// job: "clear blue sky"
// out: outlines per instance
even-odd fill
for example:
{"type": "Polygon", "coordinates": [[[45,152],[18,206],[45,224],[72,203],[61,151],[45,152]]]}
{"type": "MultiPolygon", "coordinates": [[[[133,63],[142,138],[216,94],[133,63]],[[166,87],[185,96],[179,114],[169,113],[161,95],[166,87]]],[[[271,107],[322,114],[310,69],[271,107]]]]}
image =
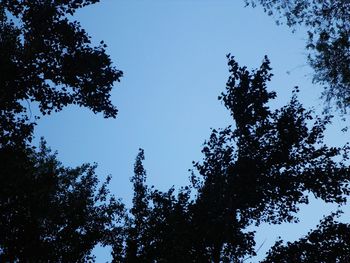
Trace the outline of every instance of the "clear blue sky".
{"type": "MultiPolygon", "coordinates": [[[[131,204],[132,190],[128,179],[132,176],[134,159],[140,147],[145,149],[146,159],[145,164],[148,174],[148,183],[164,190],[172,186],[177,187],[188,184],[188,169],[192,168],[191,162],[201,160],[201,146],[210,133],[210,127],[219,128],[232,123],[229,114],[216,98],[224,89],[228,76],[226,54],[230,53],[235,56],[239,63],[250,68],[258,67],[264,55],[268,55],[272,63],[274,77],[269,87],[277,92],[278,96],[272,107],[284,105],[290,97],[292,89],[296,85],[301,88],[301,100],[305,105],[321,110],[322,102],[319,98],[321,89],[311,84],[312,71],[306,64],[305,36],[301,30],[294,34],[286,27],[276,26],[273,18],[269,17],[259,8],[244,8],[243,0],[101,0],[101,3],[81,9],[75,17],[92,37],[93,42],[97,43],[103,39],[108,45],[108,51],[116,67],[125,72],[121,82],[116,84],[111,98],[120,111],[117,119],[107,119],[81,108],[71,107],[59,113],[41,119],[36,129],[36,137],[44,136],[51,148],[59,151],[59,158],[65,165],[74,166],[86,162],[97,162],[99,166],[98,171],[102,179],[110,173],[113,177],[110,187],[113,194],[124,199],[125,204],[131,204]]],[[[319,202],[313,202],[311,208],[302,209],[300,225],[262,226],[257,234],[257,246],[266,241],[259,254],[259,259],[279,236],[292,240],[308,232],[329,209],[319,202]]],[[[349,140],[349,134],[338,133],[343,124],[336,122],[327,134],[327,142],[337,145],[349,140]]],[[[97,249],[98,262],[107,261],[106,250],[97,249]]]]}

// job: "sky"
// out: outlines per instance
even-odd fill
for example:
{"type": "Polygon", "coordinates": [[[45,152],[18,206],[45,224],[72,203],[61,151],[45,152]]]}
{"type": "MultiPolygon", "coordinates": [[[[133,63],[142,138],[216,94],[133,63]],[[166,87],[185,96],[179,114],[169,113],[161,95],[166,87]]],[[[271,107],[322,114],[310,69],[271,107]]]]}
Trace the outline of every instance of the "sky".
{"type": "MultiPolygon", "coordinates": [[[[277,92],[278,98],[270,104],[272,108],[282,106],[289,101],[294,86],[300,86],[300,99],[306,107],[312,107],[320,113],[324,103],[319,99],[322,89],[312,84],[312,70],[307,66],[305,46],[306,36],[302,28],[293,34],[289,28],[276,25],[273,18],[266,15],[261,8],[244,8],[244,0],[101,0],[100,3],[79,10],[75,17],[92,38],[92,42],[96,44],[103,40],[108,46],[107,51],[116,67],[124,71],[124,76],[112,91],[112,101],[120,111],[116,119],[104,119],[101,114],[95,115],[86,109],[71,106],[63,111],[41,119],[36,128],[36,141],[43,135],[51,148],[58,151],[59,159],[67,166],[75,166],[88,162],[98,162],[98,173],[102,181],[110,173],[113,177],[110,186],[111,192],[129,205],[132,198],[130,178],[133,174],[133,164],[139,148],[144,148],[146,159],[144,163],[147,172],[149,185],[153,185],[160,190],[187,185],[193,161],[202,160],[201,147],[210,134],[210,128],[222,128],[233,123],[229,113],[217,98],[225,89],[228,73],[226,54],[231,53],[241,65],[251,69],[259,67],[265,54],[270,58],[274,76],[268,88],[277,92]]],[[[325,205],[318,201],[313,201],[310,206],[301,208],[301,222],[297,224],[284,224],[276,226],[262,225],[257,231],[257,247],[263,244],[256,258],[247,261],[256,263],[280,236],[287,240],[295,240],[315,226],[324,214],[328,214],[335,206],[325,205]]],[[[349,134],[339,132],[346,125],[336,118],[326,135],[326,142],[332,145],[340,145],[349,140],[349,134]]],[[[96,252],[97,262],[109,261],[108,249],[97,248],[96,252]]]]}

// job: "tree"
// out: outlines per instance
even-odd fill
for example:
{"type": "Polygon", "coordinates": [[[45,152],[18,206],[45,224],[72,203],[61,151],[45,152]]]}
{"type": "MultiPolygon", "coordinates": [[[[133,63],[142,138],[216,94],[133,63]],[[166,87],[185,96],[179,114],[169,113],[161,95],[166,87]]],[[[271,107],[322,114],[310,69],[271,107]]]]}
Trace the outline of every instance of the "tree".
{"type": "Polygon", "coordinates": [[[113,67],[110,58],[105,51],[106,46],[103,41],[96,47],[92,47],[90,38],[77,21],[71,21],[70,17],[79,8],[98,2],[98,0],[87,0],[49,1],[3,0],[0,4],[0,69],[1,73],[0,84],[1,91],[0,100],[0,145],[25,141],[30,141],[32,135],[35,122],[32,118],[30,110],[26,103],[38,106],[42,114],[49,114],[54,111],[60,111],[66,106],[73,104],[89,108],[95,113],[102,112],[106,118],[117,116],[117,110],[110,100],[110,93],[114,82],[120,80],[122,72],[113,67]]]}
{"type": "Polygon", "coordinates": [[[310,231],[306,236],[294,242],[289,242],[284,246],[282,240],[278,241],[269,251],[266,259],[262,261],[263,263],[278,262],[317,262],[321,263],[336,262],[349,262],[350,256],[350,225],[345,223],[336,222],[334,219],[336,213],[324,218],[320,223],[315,230],[310,231]]]}
{"type": "Polygon", "coordinates": [[[129,226],[127,230],[126,251],[126,262],[143,262],[140,260],[141,248],[141,243],[146,243],[143,239],[146,226],[146,219],[149,213],[149,199],[147,186],[145,185],[146,177],[146,172],[142,164],[144,157],[144,151],[140,149],[135,162],[134,171],[134,176],[130,179],[133,184],[134,193],[133,202],[133,206],[130,211],[132,216],[128,221],[129,226]]]}
{"type": "MultiPolygon", "coordinates": [[[[261,67],[251,73],[244,67],[240,67],[233,57],[229,56],[229,68],[231,75],[227,83],[226,92],[219,97],[229,111],[235,122],[235,128],[229,127],[218,131],[214,130],[203,148],[204,158],[203,162],[195,164],[200,176],[197,180],[201,182],[198,187],[198,197],[195,204],[204,206],[201,224],[207,224],[206,239],[215,245],[214,249],[223,261],[237,261],[236,256],[241,257],[247,254],[255,254],[252,250],[253,240],[237,252],[237,229],[244,229],[253,222],[257,225],[261,222],[276,223],[297,221],[298,204],[308,203],[308,193],[327,202],[342,203],[346,201],[344,196],[349,194],[349,190],[346,184],[349,180],[349,169],[345,162],[348,158],[349,147],[338,148],[328,147],[323,143],[323,133],[330,122],[330,117],[313,117],[312,112],[304,109],[297,99],[297,87],[289,104],[272,112],[267,105],[270,99],[276,98],[276,93],[267,91],[267,83],[272,77],[269,59],[265,58],[261,67]],[[333,159],[338,156],[344,160],[337,162],[333,159]]],[[[250,240],[243,236],[241,244],[250,240]]],[[[215,262],[220,262],[218,257],[215,262]]]]}
{"type": "Polygon", "coordinates": [[[137,156],[134,168],[134,175],[131,179],[134,191],[133,206],[129,211],[129,215],[124,226],[124,242],[125,246],[122,250],[116,242],[113,250],[114,262],[200,262],[195,260],[192,250],[193,244],[193,233],[190,228],[190,215],[189,206],[191,205],[190,198],[190,192],[188,187],[183,188],[176,197],[174,187],[165,192],[151,188],[146,185],[146,172],[143,166],[144,152],[141,148],[137,156]]]}
{"type": "Polygon", "coordinates": [[[0,179],[1,183],[0,194],[0,261],[5,262],[89,262],[93,261],[92,250],[97,243],[107,244],[111,233],[118,235],[120,221],[123,215],[123,205],[109,194],[107,187],[110,177],[98,188],[99,181],[95,172],[96,165],[85,164],[75,168],[64,167],[57,159],[56,154],[52,154],[42,140],[39,152],[31,148],[21,150],[8,147],[0,152],[0,179]]]}
{"type": "Polygon", "coordinates": [[[350,9],[350,5],[349,1],[341,0],[274,0],[270,1],[260,0],[245,0],[245,3],[254,5],[259,4],[263,6],[265,11],[270,15],[274,15],[279,23],[285,21],[287,25],[294,28],[298,25],[305,25],[308,31],[308,37],[307,48],[310,52],[308,58],[310,65],[314,68],[315,72],[313,81],[324,86],[324,91],[323,96],[327,102],[335,101],[336,106],[344,112],[350,106],[350,9]]]}
{"type": "MultiPolygon", "coordinates": [[[[238,262],[255,255],[254,246],[254,233],[247,230],[253,224],[258,225],[262,222],[272,223],[291,222],[297,221],[298,204],[307,204],[310,194],[327,202],[343,204],[350,192],[348,186],[350,179],[349,168],[347,164],[349,149],[348,145],[339,148],[326,146],[323,141],[323,134],[330,121],[330,117],[316,117],[302,106],[297,98],[298,88],[294,89],[292,98],[286,106],[272,111],[268,106],[269,101],[276,98],[276,93],[267,91],[267,82],[272,78],[270,62],[266,56],[260,68],[251,72],[245,67],[240,67],[233,57],[228,54],[228,62],[230,75],[225,91],[219,98],[229,111],[234,121],[234,125],[218,130],[213,130],[202,151],[204,155],[203,161],[194,163],[195,170],[191,178],[191,186],[182,189],[176,196],[172,187],[167,193],[145,187],[145,172],[140,161],[144,158],[142,150],[136,160],[135,175],[132,180],[134,184],[134,202],[131,212],[133,216],[132,224],[126,226],[127,240],[134,241],[134,253],[140,262],[238,262]]],[[[128,260],[121,262],[132,262],[128,260]]]]}
{"type": "Polygon", "coordinates": [[[110,95],[114,82],[120,80],[122,73],[113,66],[110,58],[106,53],[106,46],[103,41],[96,47],[92,46],[90,38],[78,22],[71,19],[77,9],[98,2],[98,0],[1,0],[0,5],[0,168],[0,261],[9,262],[23,261],[28,262],[82,262],[94,260],[90,252],[97,243],[109,244],[111,239],[117,240],[119,233],[118,223],[123,219],[123,205],[108,193],[107,186],[109,179],[99,187],[94,165],[85,164],[76,168],[65,168],[43,143],[39,151],[29,145],[34,135],[34,126],[39,115],[47,115],[61,110],[68,105],[76,105],[89,108],[95,113],[102,112],[106,118],[117,117],[117,108],[111,104],[110,95]],[[37,107],[39,113],[34,115],[30,107],[37,107]]]}

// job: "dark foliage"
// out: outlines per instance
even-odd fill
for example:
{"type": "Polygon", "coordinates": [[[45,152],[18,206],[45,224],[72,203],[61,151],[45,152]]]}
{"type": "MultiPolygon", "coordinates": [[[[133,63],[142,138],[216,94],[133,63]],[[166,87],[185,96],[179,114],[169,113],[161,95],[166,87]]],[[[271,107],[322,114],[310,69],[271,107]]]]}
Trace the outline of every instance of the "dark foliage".
{"type": "Polygon", "coordinates": [[[106,45],[102,42],[98,47],[92,47],[90,38],[77,21],[72,21],[68,18],[79,8],[99,1],[97,0],[82,0],[54,1],[40,0],[36,1],[16,0],[3,0],[0,4],[0,70],[1,74],[0,83],[0,145],[5,145],[11,143],[18,143],[24,140],[30,140],[35,122],[30,109],[30,104],[38,106],[42,114],[49,114],[53,111],[60,111],[63,107],[73,104],[89,108],[95,113],[102,111],[105,117],[116,117],[117,109],[111,104],[110,93],[114,82],[120,79],[122,72],[114,68],[109,57],[105,51],[106,45]]]}
{"type": "Polygon", "coordinates": [[[85,164],[76,168],[65,168],[43,143],[39,151],[29,145],[33,137],[33,130],[39,115],[47,115],[61,110],[68,105],[77,105],[91,109],[95,113],[102,112],[106,118],[116,117],[117,110],[112,104],[110,98],[113,83],[121,78],[122,72],[113,67],[110,58],[105,52],[106,45],[102,42],[96,47],[92,46],[90,38],[78,22],[70,19],[77,9],[98,2],[98,0],[4,0],[0,2],[0,262],[84,262],[94,260],[90,252],[98,242],[105,246],[112,241],[117,242],[119,233],[118,222],[122,220],[123,206],[108,194],[107,186],[109,179],[99,187],[94,165],[85,164]]]}
{"type": "Polygon", "coordinates": [[[110,178],[99,187],[94,165],[85,164],[75,168],[66,168],[58,161],[55,154],[51,153],[43,141],[39,151],[28,148],[24,150],[8,147],[2,148],[0,152],[0,179],[1,183],[0,194],[0,262],[82,262],[93,261],[91,251],[97,243],[107,244],[110,233],[119,234],[118,224],[123,212],[123,205],[113,197],[109,195],[107,187],[110,178]]]}
{"type": "Polygon", "coordinates": [[[135,161],[135,173],[131,180],[133,184],[134,190],[133,206],[130,210],[130,214],[124,229],[125,237],[125,248],[121,250],[118,245],[114,251],[114,262],[202,262],[195,259],[193,248],[194,244],[190,222],[189,206],[191,205],[189,187],[184,187],[176,197],[173,188],[166,192],[162,192],[146,186],[146,173],[143,167],[144,153],[141,149],[135,161]]]}
{"type": "MultiPolygon", "coordinates": [[[[218,131],[214,130],[203,148],[204,158],[203,162],[195,164],[201,177],[196,179],[201,183],[197,186],[198,196],[196,203],[197,208],[203,206],[200,213],[201,223],[205,225],[206,240],[217,243],[216,247],[222,258],[229,260],[236,260],[232,255],[238,255],[243,256],[246,252],[252,253],[252,241],[246,244],[241,251],[236,251],[239,246],[234,243],[238,240],[236,231],[240,228],[244,229],[250,223],[258,224],[262,221],[273,223],[289,222],[297,220],[296,214],[299,204],[308,203],[308,192],[327,202],[343,203],[349,192],[347,184],[350,178],[349,169],[344,162],[348,157],[348,146],[342,148],[329,148],[323,142],[323,133],[326,126],[330,121],[328,117],[322,118],[312,116],[312,112],[305,110],[297,99],[297,87],[289,104],[272,112],[267,105],[268,101],[276,97],[275,92],[268,92],[266,84],[272,77],[269,60],[265,58],[260,68],[251,73],[244,67],[239,67],[236,61],[229,55],[229,64],[231,75],[227,83],[226,92],[221,95],[220,99],[229,111],[235,122],[235,128],[230,127],[218,131]],[[343,157],[343,161],[334,161],[336,156],[343,157]]],[[[243,244],[249,239],[241,234],[243,244]]]]}
{"type": "MultiPolygon", "coordinates": [[[[260,68],[251,72],[241,66],[229,54],[228,59],[230,75],[225,92],[219,97],[232,116],[234,123],[226,128],[213,131],[203,148],[203,161],[195,163],[190,185],[180,189],[177,194],[173,188],[163,192],[147,186],[145,170],[143,166],[144,153],[141,149],[135,161],[134,175],[131,179],[134,190],[133,206],[125,216],[122,204],[108,193],[107,185],[110,178],[99,187],[94,165],[85,164],[76,168],[65,168],[42,142],[39,150],[29,146],[37,116],[32,116],[30,105],[38,106],[42,115],[50,114],[72,104],[89,108],[95,113],[102,112],[105,117],[116,117],[117,111],[110,101],[111,86],[122,77],[122,72],[114,68],[102,42],[96,47],[92,47],[90,38],[77,22],[69,19],[77,9],[95,3],[99,0],[58,0],[52,1],[2,0],[0,4],[0,204],[0,262],[85,262],[94,260],[91,252],[96,244],[111,245],[114,262],[239,262],[254,255],[254,232],[249,232],[247,228],[253,224],[297,221],[298,204],[307,204],[310,194],[327,202],[344,204],[349,193],[349,145],[339,148],[325,146],[322,136],[331,117],[316,117],[298,102],[296,87],[289,104],[274,111],[268,107],[269,100],[276,98],[276,93],[267,91],[267,83],[272,77],[269,59],[265,58],[260,68]]],[[[328,100],[336,98],[339,107],[346,107],[349,100],[349,3],[345,1],[271,1],[253,0],[248,3],[260,3],[268,10],[277,10],[286,16],[288,25],[304,24],[309,27],[310,64],[316,69],[315,81],[328,85],[325,95],[328,100]]],[[[348,240],[349,225],[333,221],[333,215],[324,219],[318,228],[300,240],[284,245],[280,240],[270,251],[265,262],[329,262],[333,260],[349,261],[348,240]]]]}
{"type": "Polygon", "coordinates": [[[311,65],[315,70],[314,81],[325,86],[324,95],[327,102],[334,100],[337,107],[344,111],[349,107],[350,103],[350,2],[345,0],[274,0],[270,1],[262,0],[244,0],[248,4],[261,4],[268,13],[275,16],[279,22],[286,21],[287,25],[294,28],[298,25],[303,25],[307,27],[308,31],[308,39],[307,48],[310,52],[309,57],[309,61],[311,65]]]}
{"type": "Polygon", "coordinates": [[[274,223],[297,221],[298,204],[308,204],[309,193],[327,202],[344,203],[349,192],[348,184],[350,178],[349,169],[345,162],[348,158],[349,147],[337,148],[327,147],[323,142],[323,135],[326,125],[330,123],[330,117],[313,117],[312,112],[304,109],[297,99],[298,88],[294,90],[292,98],[288,105],[273,111],[267,105],[270,99],[274,99],[276,94],[267,90],[266,84],[272,77],[269,59],[265,58],[260,68],[252,72],[238,65],[232,56],[228,56],[228,64],[231,75],[227,83],[226,91],[219,98],[230,112],[236,125],[214,131],[203,147],[204,161],[194,164],[199,174],[192,176],[192,186],[183,188],[176,197],[173,189],[163,193],[145,185],[146,175],[142,163],[144,155],[142,150],[136,159],[135,174],[132,180],[134,187],[134,195],[129,224],[125,227],[126,239],[124,252],[120,251],[119,260],[125,262],[237,262],[254,255],[254,233],[246,230],[252,224],[258,225],[262,222],[274,223]]]}
{"type": "Polygon", "coordinates": [[[276,243],[270,250],[266,259],[261,262],[268,263],[279,262],[283,263],[296,262],[316,262],[320,263],[339,262],[349,262],[350,258],[350,224],[341,223],[334,221],[335,213],[322,220],[315,230],[310,231],[308,235],[295,242],[288,242],[285,246],[281,240],[276,243]]]}
{"type": "MultiPolygon", "coordinates": [[[[297,204],[308,202],[305,193],[309,192],[327,202],[334,202],[341,203],[345,201],[344,196],[350,194],[346,184],[350,178],[349,169],[344,163],[347,158],[349,147],[338,148],[326,146],[323,142],[323,134],[330,118],[313,117],[311,112],[304,109],[297,99],[297,87],[289,104],[272,112],[267,105],[268,101],[276,96],[274,92],[268,92],[265,85],[271,78],[269,59],[265,58],[260,69],[251,73],[244,67],[239,67],[232,57],[228,57],[231,75],[227,84],[226,92],[220,98],[235,120],[235,130],[231,127],[218,131],[214,130],[203,150],[205,157],[202,164],[195,164],[204,180],[203,185],[199,189],[199,193],[205,195],[207,190],[209,195],[228,190],[223,196],[230,198],[222,203],[238,208],[243,213],[256,220],[281,221],[289,221],[293,219],[293,212],[297,211],[297,204]],[[342,157],[343,161],[334,161],[336,156],[342,157]],[[216,188],[217,181],[221,185],[216,188]]],[[[216,202],[222,197],[217,196],[216,202]]]]}

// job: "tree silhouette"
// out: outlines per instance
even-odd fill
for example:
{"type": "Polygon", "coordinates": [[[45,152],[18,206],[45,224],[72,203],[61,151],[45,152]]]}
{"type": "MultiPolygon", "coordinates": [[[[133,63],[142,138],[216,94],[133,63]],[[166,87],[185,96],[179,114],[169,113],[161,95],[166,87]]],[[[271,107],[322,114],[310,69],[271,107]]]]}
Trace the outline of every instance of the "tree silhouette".
{"type": "MultiPolygon", "coordinates": [[[[30,105],[37,106],[41,114],[46,115],[70,105],[76,105],[89,108],[95,113],[102,112],[106,118],[116,117],[117,109],[111,104],[110,93],[114,82],[121,78],[122,72],[114,68],[102,42],[96,47],[92,47],[90,38],[78,22],[70,19],[77,9],[98,2],[98,0],[65,0],[49,1],[3,0],[0,4],[0,178],[0,261],[9,262],[83,262],[95,260],[91,252],[96,244],[112,245],[113,262],[239,262],[256,254],[254,233],[247,227],[265,222],[272,224],[297,221],[298,205],[308,203],[310,194],[326,202],[344,204],[349,193],[349,147],[328,147],[323,140],[325,128],[331,121],[330,116],[319,117],[302,106],[297,97],[298,88],[294,89],[290,103],[276,110],[271,110],[268,105],[269,101],[276,98],[276,93],[267,90],[267,84],[272,78],[270,62],[266,56],[260,67],[252,71],[238,65],[233,56],[228,55],[229,77],[225,91],[218,97],[233,117],[233,125],[222,129],[214,129],[202,148],[203,160],[194,164],[190,184],[176,192],[174,187],[164,192],[146,185],[146,172],[143,166],[144,151],[140,150],[137,156],[132,181],[134,193],[132,208],[126,212],[122,203],[109,194],[107,187],[110,177],[100,187],[95,171],[96,165],[85,164],[75,168],[64,167],[42,141],[39,150],[29,145],[37,116],[32,116],[30,105]]],[[[288,25],[304,24],[310,28],[308,48],[312,51],[309,60],[316,72],[314,81],[329,85],[325,94],[328,100],[336,98],[339,107],[347,107],[349,99],[349,4],[345,1],[271,1],[253,0],[248,3],[260,3],[268,10],[285,11],[288,25]]],[[[332,260],[349,261],[349,250],[340,244],[348,244],[348,224],[336,222],[333,214],[324,219],[317,228],[296,242],[284,244],[281,240],[273,246],[264,262],[328,262],[332,260]]]]}
{"type": "Polygon", "coordinates": [[[204,160],[193,164],[197,171],[193,173],[191,187],[183,188],[176,196],[172,187],[167,193],[145,186],[146,174],[141,162],[145,156],[142,150],[137,157],[135,167],[135,174],[132,180],[134,187],[134,194],[131,224],[125,226],[127,244],[121,262],[239,262],[247,257],[255,255],[254,246],[254,232],[249,232],[247,227],[265,222],[272,224],[297,221],[298,204],[307,204],[310,193],[326,202],[344,204],[349,193],[348,183],[350,179],[349,168],[345,163],[348,158],[349,147],[336,148],[326,146],[322,140],[326,125],[330,123],[330,117],[314,117],[312,112],[304,109],[296,97],[299,89],[295,88],[290,102],[282,108],[272,111],[268,106],[268,102],[276,97],[276,93],[267,91],[267,83],[272,77],[269,59],[265,57],[260,68],[251,72],[244,67],[240,67],[233,57],[228,54],[228,61],[230,76],[224,93],[219,97],[232,116],[235,124],[226,128],[213,131],[202,151],[204,155],[204,160]],[[133,256],[128,258],[130,250],[133,256]]]}
{"type": "Polygon", "coordinates": [[[31,117],[26,103],[31,103],[38,106],[42,114],[49,114],[53,111],[60,111],[63,107],[73,104],[89,108],[95,113],[102,111],[105,117],[116,117],[117,109],[110,102],[110,92],[114,82],[120,79],[122,72],[113,67],[110,58],[105,51],[106,45],[102,42],[96,47],[91,46],[90,38],[78,22],[69,19],[78,8],[98,2],[98,0],[41,1],[3,0],[0,4],[0,69],[1,73],[0,84],[1,88],[0,101],[0,145],[11,143],[17,143],[24,140],[30,140],[35,122],[31,117]]]}
{"type": "Polygon", "coordinates": [[[336,106],[345,112],[350,104],[350,54],[349,50],[350,46],[350,5],[349,1],[337,0],[274,0],[270,1],[260,0],[244,0],[248,4],[261,4],[269,15],[274,15],[279,23],[285,21],[287,25],[294,28],[298,25],[305,25],[308,31],[308,37],[307,48],[310,52],[308,57],[310,64],[315,69],[314,82],[323,85],[325,89],[323,95],[327,102],[335,101],[336,106]]]}
{"type": "Polygon", "coordinates": [[[94,165],[85,164],[76,168],[65,168],[44,144],[37,150],[29,144],[32,140],[34,127],[39,114],[32,114],[31,107],[37,107],[43,116],[60,110],[69,105],[77,105],[91,109],[95,113],[102,112],[106,118],[117,116],[117,109],[111,104],[110,93],[114,82],[120,80],[122,72],[113,67],[110,58],[105,52],[106,45],[102,42],[96,47],[92,46],[90,38],[77,21],[72,21],[71,17],[77,9],[98,2],[98,0],[61,0],[53,1],[1,0],[0,6],[0,177],[0,262],[80,262],[93,261],[91,251],[97,243],[107,244],[118,239],[119,231],[118,224],[123,218],[123,205],[113,197],[109,196],[107,186],[109,179],[99,187],[94,165]]]}
{"type": "Polygon", "coordinates": [[[126,250],[126,256],[127,262],[142,262],[139,258],[140,253],[141,244],[146,242],[142,239],[144,239],[144,232],[146,227],[145,222],[146,223],[145,219],[149,214],[149,203],[148,190],[145,184],[146,178],[146,172],[143,167],[142,162],[144,159],[144,152],[141,148],[136,159],[134,170],[134,175],[131,179],[134,189],[133,206],[131,210],[132,218],[130,218],[128,222],[129,224],[128,234],[126,250]]]}
{"type": "Polygon", "coordinates": [[[289,242],[284,246],[282,240],[278,241],[271,249],[268,253],[267,258],[261,262],[267,263],[270,262],[318,262],[322,263],[335,262],[349,262],[350,256],[350,225],[334,221],[335,214],[333,214],[324,218],[315,230],[310,231],[306,236],[295,242],[289,242]]]}
{"type": "Polygon", "coordinates": [[[192,251],[193,243],[193,234],[189,228],[191,226],[189,222],[190,218],[189,206],[191,205],[189,188],[185,187],[175,196],[173,187],[166,192],[162,192],[146,185],[146,172],[142,163],[144,159],[144,152],[141,148],[135,163],[134,176],[130,179],[133,184],[134,192],[133,205],[124,228],[125,239],[124,240],[125,247],[121,250],[118,243],[112,245],[114,249],[113,254],[114,258],[114,262],[194,262],[195,256],[192,251]]]}
{"type": "Polygon", "coordinates": [[[201,182],[198,187],[198,197],[195,203],[205,206],[202,210],[206,214],[200,216],[202,224],[206,222],[206,230],[202,233],[210,234],[206,239],[216,243],[216,254],[221,254],[221,260],[232,260],[237,261],[233,255],[244,256],[237,252],[236,235],[237,227],[232,227],[235,221],[243,230],[250,222],[258,225],[261,221],[272,223],[297,221],[298,204],[308,203],[308,193],[312,193],[316,197],[328,202],[342,203],[346,201],[344,196],[349,194],[349,190],[346,184],[349,180],[349,168],[344,164],[349,150],[347,146],[340,148],[329,148],[323,142],[323,133],[326,126],[330,121],[329,117],[313,117],[311,112],[304,109],[297,99],[297,89],[288,105],[272,112],[267,105],[268,101],[276,97],[275,92],[268,92],[266,85],[272,76],[269,59],[265,58],[260,68],[251,73],[244,67],[240,67],[233,57],[229,57],[229,67],[231,74],[226,87],[226,92],[221,95],[220,99],[229,111],[235,122],[235,128],[229,127],[218,131],[214,130],[203,148],[204,158],[203,162],[195,164],[201,177],[196,180],[201,182]],[[333,159],[337,156],[344,157],[343,161],[337,162],[333,159]]]}
{"type": "Polygon", "coordinates": [[[95,172],[96,165],[85,164],[75,168],[65,168],[57,159],[56,154],[52,154],[43,141],[38,151],[30,148],[20,150],[8,147],[0,152],[0,178],[1,182],[0,195],[0,262],[85,262],[94,260],[91,251],[97,243],[107,243],[111,232],[116,236],[119,232],[118,224],[123,214],[123,205],[109,194],[107,187],[110,177],[99,187],[97,176],[95,172]]]}

